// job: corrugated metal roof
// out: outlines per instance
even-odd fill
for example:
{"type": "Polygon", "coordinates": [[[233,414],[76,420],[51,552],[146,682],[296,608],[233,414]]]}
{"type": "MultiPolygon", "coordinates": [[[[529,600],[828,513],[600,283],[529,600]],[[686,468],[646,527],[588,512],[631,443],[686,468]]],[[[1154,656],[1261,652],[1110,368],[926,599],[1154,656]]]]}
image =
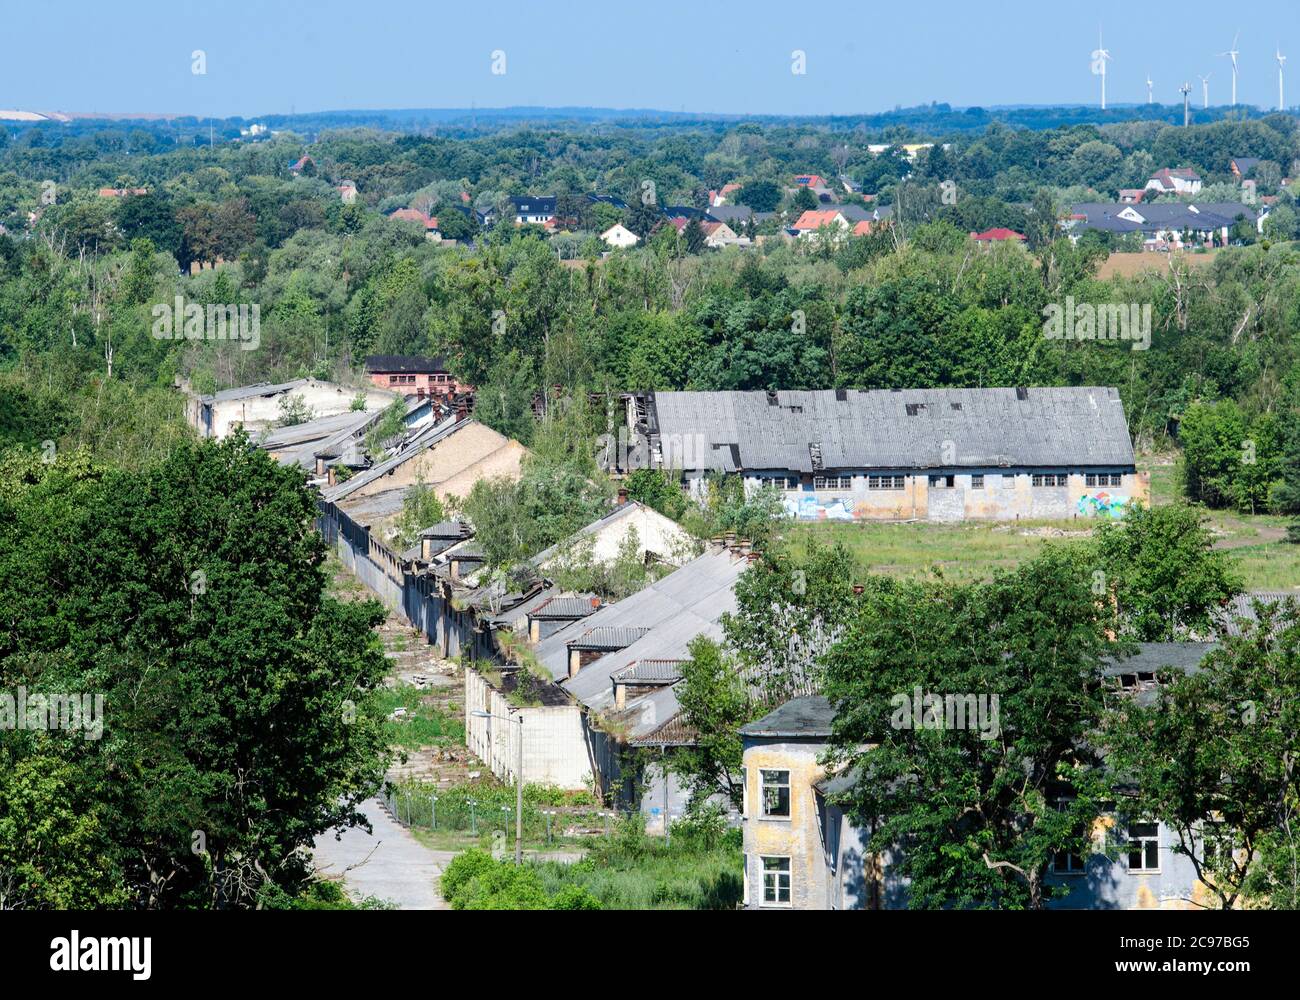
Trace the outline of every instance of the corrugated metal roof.
{"type": "Polygon", "coordinates": [[[530,613],[530,617],[545,620],[574,620],[586,617],[598,610],[599,602],[595,605],[592,604],[593,595],[589,597],[556,597],[538,606],[530,613]]]}
{"type": "Polygon", "coordinates": [[[1133,466],[1134,454],[1118,390],[1104,387],[781,391],[773,392],[659,392],[654,395],[653,423],[668,461],[674,459],[686,469],[815,471],[812,455],[818,449],[825,470],[888,470],[983,467],[1133,466]]]}
{"type": "Polygon", "coordinates": [[[1216,617],[1217,630],[1222,634],[1230,636],[1239,636],[1243,634],[1242,622],[1253,623],[1258,619],[1253,605],[1256,600],[1265,603],[1284,603],[1289,599],[1300,604],[1300,591],[1260,591],[1235,595],[1224,608],[1220,609],[1216,617]]]}
{"type": "Polygon", "coordinates": [[[682,659],[644,658],[633,662],[612,674],[612,678],[616,683],[633,684],[673,683],[681,679],[680,666],[686,660],[682,659]]]}
{"type": "Polygon", "coordinates": [[[640,639],[650,630],[646,627],[612,626],[604,626],[589,629],[569,641],[568,648],[580,650],[617,650],[626,648],[640,639]]]}

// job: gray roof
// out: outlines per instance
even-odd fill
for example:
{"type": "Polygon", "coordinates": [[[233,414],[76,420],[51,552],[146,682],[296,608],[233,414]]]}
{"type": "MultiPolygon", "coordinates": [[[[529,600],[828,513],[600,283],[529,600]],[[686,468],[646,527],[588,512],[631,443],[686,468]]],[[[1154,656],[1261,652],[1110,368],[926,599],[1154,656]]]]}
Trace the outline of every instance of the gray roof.
{"type": "Polygon", "coordinates": [[[775,213],[771,212],[754,212],[748,205],[723,205],[709,208],[706,213],[711,220],[726,223],[745,223],[752,217],[757,224],[772,218],[775,213]]]}
{"type": "Polygon", "coordinates": [[[686,469],[815,471],[812,454],[819,445],[824,470],[1100,466],[1133,466],[1134,454],[1118,389],[1092,387],[785,391],[774,392],[660,392],[654,395],[650,431],[672,442],[684,442],[686,469]]]}
{"type": "Polygon", "coordinates": [[[569,641],[568,648],[582,650],[617,650],[626,648],[640,639],[649,631],[649,627],[623,626],[598,626],[584,631],[569,641]]]}
{"type": "Polygon", "coordinates": [[[273,395],[300,387],[314,381],[307,378],[303,378],[283,383],[258,383],[251,385],[222,390],[213,394],[200,397],[203,403],[222,402],[247,398],[273,395]]]}
{"type": "Polygon", "coordinates": [[[419,533],[421,537],[458,540],[468,537],[470,529],[466,523],[459,520],[448,520],[436,523],[424,529],[419,533]]]}
{"type": "MultiPolygon", "coordinates": [[[[718,622],[723,613],[735,610],[734,584],[748,563],[727,551],[705,553],[640,591],[556,632],[536,646],[537,660],[556,677],[584,704],[602,710],[612,703],[611,675],[633,662],[643,659],[685,659],[690,641],[701,634],[717,638],[721,631],[718,622]],[[589,630],[602,627],[648,629],[637,640],[621,650],[608,653],[583,667],[575,677],[568,678],[568,644],[589,630]]],[[[665,715],[654,724],[658,725],[670,717],[665,715]]]]}
{"type": "Polygon", "coordinates": [[[324,453],[335,458],[343,450],[339,445],[377,419],[380,414],[361,411],[349,411],[285,427],[271,429],[259,436],[258,445],[268,451],[278,452],[278,462],[287,465],[296,464],[308,469],[314,469],[316,456],[324,453]]]}
{"type": "Polygon", "coordinates": [[[612,679],[617,683],[634,685],[641,684],[671,684],[681,679],[680,666],[685,661],[680,659],[644,658],[633,662],[612,674],[612,679]]]}
{"type": "Polygon", "coordinates": [[[1191,673],[1195,671],[1208,653],[1217,648],[1218,644],[1209,642],[1153,642],[1137,644],[1136,653],[1106,660],[1102,671],[1105,676],[1116,676],[1139,673],[1152,673],[1165,668],[1172,668],[1191,673]]]}
{"type": "Polygon", "coordinates": [[[1232,226],[1240,215],[1253,222],[1257,217],[1256,213],[1245,204],[1226,202],[1193,202],[1145,203],[1135,204],[1083,203],[1072,206],[1072,214],[1086,216],[1084,220],[1075,222],[1076,229],[1091,229],[1119,233],[1138,232],[1151,233],[1168,230],[1185,230],[1204,231],[1232,226]],[[1136,212],[1144,221],[1139,223],[1119,216],[1124,211],[1136,212]]]}
{"type": "Polygon", "coordinates": [[[741,727],[740,732],[742,736],[768,738],[825,738],[831,736],[831,726],[835,713],[828,699],[820,695],[810,695],[789,700],[761,718],[741,727]]]}
{"type": "Polygon", "coordinates": [[[1219,633],[1231,636],[1240,636],[1243,632],[1243,624],[1254,623],[1258,619],[1253,606],[1256,600],[1266,603],[1282,603],[1290,599],[1300,605],[1300,591],[1260,591],[1235,595],[1224,608],[1220,609],[1216,617],[1219,633]]]}
{"type": "Polygon", "coordinates": [[[395,455],[354,476],[346,481],[322,491],[323,498],[330,501],[339,501],[361,487],[387,474],[473,421],[467,420],[457,421],[454,416],[422,429],[395,455]]]}
{"type": "Polygon", "coordinates": [[[593,606],[592,597],[554,597],[533,609],[528,617],[544,620],[575,620],[589,616],[597,610],[599,605],[593,606]]]}

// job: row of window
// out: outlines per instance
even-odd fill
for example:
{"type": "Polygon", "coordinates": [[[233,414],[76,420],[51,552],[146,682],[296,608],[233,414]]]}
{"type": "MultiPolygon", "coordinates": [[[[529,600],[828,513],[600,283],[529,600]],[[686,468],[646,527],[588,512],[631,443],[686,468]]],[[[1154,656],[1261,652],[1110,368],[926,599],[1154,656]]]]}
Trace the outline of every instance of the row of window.
{"type": "MultiPolygon", "coordinates": [[[[762,904],[770,906],[790,905],[792,884],[791,859],[787,856],[759,856],[762,876],[762,904]]],[[[1130,840],[1128,850],[1128,872],[1138,874],[1159,872],[1159,850],[1156,824],[1135,824],[1130,829],[1130,840]]],[[[1084,861],[1079,855],[1062,853],[1055,857],[1052,870],[1059,874],[1079,874],[1084,872],[1084,861]]]]}
{"type": "MultiPolygon", "coordinates": [[[[905,477],[901,475],[868,475],[866,487],[870,490],[903,490],[905,486],[905,477]]],[[[853,477],[849,475],[833,476],[813,476],[813,486],[814,490],[847,490],[852,488],[853,477]]],[[[1084,477],[1086,488],[1122,486],[1122,473],[1087,473],[1084,477]]],[[[1037,473],[1031,475],[1031,484],[1035,487],[1066,487],[1069,483],[1069,473],[1037,473]]],[[[792,490],[798,488],[798,480],[792,476],[762,476],[761,481],[762,485],[784,490],[792,490]]],[[[929,475],[929,486],[933,489],[955,488],[955,475],[929,475]]],[[[985,476],[981,474],[971,474],[971,488],[977,490],[985,488],[985,476]]]]}
{"type": "MultiPolygon", "coordinates": [[[[389,375],[388,380],[389,384],[415,384],[417,377],[416,375],[389,375]]],[[[452,381],[452,376],[444,374],[435,374],[429,376],[429,381],[436,383],[448,383],[452,381]]]]}

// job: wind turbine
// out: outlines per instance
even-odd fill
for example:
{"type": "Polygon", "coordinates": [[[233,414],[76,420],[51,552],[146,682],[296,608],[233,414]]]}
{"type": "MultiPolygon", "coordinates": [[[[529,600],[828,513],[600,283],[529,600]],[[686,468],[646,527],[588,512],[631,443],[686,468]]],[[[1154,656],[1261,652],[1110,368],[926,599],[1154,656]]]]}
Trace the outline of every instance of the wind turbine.
{"type": "Polygon", "coordinates": [[[1276,53],[1276,58],[1278,63],[1279,77],[1279,111],[1285,111],[1284,90],[1284,65],[1287,57],[1283,56],[1280,52],[1280,45],[1276,53]]]}
{"type": "Polygon", "coordinates": [[[1148,72],[1147,80],[1146,81],[1148,89],[1148,105],[1153,104],[1153,82],[1148,72]]]}
{"type": "Polygon", "coordinates": [[[1204,76],[1198,76],[1202,83],[1203,89],[1203,108],[1208,109],[1208,81],[1212,74],[1208,74],[1204,76]]]}
{"type": "Polygon", "coordinates": [[[1237,100],[1238,55],[1237,44],[1239,37],[1239,31],[1233,40],[1232,47],[1228,50],[1218,54],[1221,56],[1226,56],[1230,57],[1232,65],[1232,106],[1235,110],[1237,100]]]}
{"type": "Polygon", "coordinates": [[[1105,49],[1102,40],[1102,34],[1099,27],[1099,44],[1098,49],[1092,52],[1092,71],[1101,77],[1101,110],[1105,111],[1106,105],[1106,62],[1112,58],[1109,51],[1105,49]]]}
{"type": "Polygon", "coordinates": [[[1183,96],[1184,110],[1184,126],[1187,127],[1190,123],[1188,96],[1191,90],[1190,84],[1185,82],[1179,89],[1183,96]]]}

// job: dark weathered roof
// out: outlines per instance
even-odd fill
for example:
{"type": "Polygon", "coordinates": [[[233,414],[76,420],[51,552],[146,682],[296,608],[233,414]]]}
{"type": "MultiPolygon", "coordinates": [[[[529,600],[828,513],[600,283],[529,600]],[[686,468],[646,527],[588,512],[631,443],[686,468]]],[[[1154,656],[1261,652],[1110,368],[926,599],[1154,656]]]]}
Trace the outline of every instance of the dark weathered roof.
{"type": "Polygon", "coordinates": [[[1257,600],[1263,603],[1284,603],[1290,600],[1300,604],[1300,591],[1260,591],[1236,595],[1216,615],[1216,623],[1219,633],[1231,636],[1240,636],[1243,632],[1243,623],[1248,624],[1255,622],[1257,618],[1253,604],[1257,600]]]}
{"type": "Polygon", "coordinates": [[[423,529],[420,533],[421,537],[460,539],[468,537],[470,529],[466,523],[458,520],[449,520],[440,522],[423,529]]]}
{"type": "Polygon", "coordinates": [[[640,735],[632,735],[627,742],[632,746],[656,747],[693,746],[698,740],[698,733],[688,725],[679,713],[648,732],[640,735]]]}
{"type": "Polygon", "coordinates": [[[1119,393],[1112,387],[782,391],[776,392],[660,392],[654,395],[650,430],[685,453],[676,455],[686,469],[818,471],[813,454],[820,452],[820,469],[927,469],[965,467],[1133,466],[1134,454],[1119,393]]]}
{"type": "Polygon", "coordinates": [[[407,373],[443,373],[447,371],[444,359],[435,357],[395,355],[371,355],[365,357],[365,371],[373,373],[402,372],[407,373]]]}
{"type": "Polygon", "coordinates": [[[590,597],[556,597],[548,600],[531,611],[529,617],[541,620],[576,620],[587,616],[599,609],[599,598],[594,606],[590,597]]]}
{"type": "Polygon", "coordinates": [[[769,738],[825,738],[830,736],[834,711],[828,699],[818,694],[791,699],[761,718],[740,728],[741,736],[769,738]]]}
{"type": "Polygon", "coordinates": [[[625,648],[640,639],[650,630],[646,627],[610,626],[599,626],[587,630],[569,640],[567,644],[570,649],[585,650],[616,650],[625,648]]]}
{"type": "Polygon", "coordinates": [[[684,660],[680,659],[642,658],[615,672],[611,675],[613,682],[625,684],[647,684],[674,683],[681,679],[680,667],[684,660]]]}
{"type": "Polygon", "coordinates": [[[555,196],[524,196],[511,198],[516,214],[523,215],[554,215],[557,200],[555,196]]]}
{"type": "Polygon", "coordinates": [[[1154,642],[1137,644],[1137,650],[1133,654],[1106,660],[1102,672],[1107,676],[1116,676],[1139,673],[1154,673],[1162,669],[1171,668],[1191,673],[1195,671],[1208,653],[1217,647],[1217,643],[1201,642],[1154,642]]]}

